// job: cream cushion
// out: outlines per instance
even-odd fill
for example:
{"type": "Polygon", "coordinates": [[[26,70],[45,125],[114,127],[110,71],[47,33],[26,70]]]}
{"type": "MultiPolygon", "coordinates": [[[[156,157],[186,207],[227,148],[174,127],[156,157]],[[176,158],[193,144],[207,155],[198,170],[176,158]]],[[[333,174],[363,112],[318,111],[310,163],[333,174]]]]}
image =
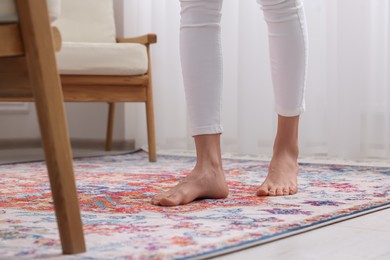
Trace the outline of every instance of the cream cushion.
{"type": "Polygon", "coordinates": [[[73,42],[109,42],[114,43],[116,40],[116,33],[114,15],[114,9],[113,0],[62,0],[61,7],[61,15],[54,25],[60,29],[63,40],[73,42]]]}
{"type": "Polygon", "coordinates": [[[63,42],[62,49],[57,55],[58,66],[61,74],[66,75],[142,75],[146,73],[148,68],[148,64],[147,51],[145,46],[140,44],[124,43],[90,43],[68,42],[63,42]]]}
{"type": "Polygon", "coordinates": [[[116,43],[116,35],[114,15],[113,0],[63,0],[61,4],[61,14],[58,20],[53,24],[60,29],[63,41],[62,47],[57,56],[58,67],[61,74],[66,75],[126,75],[130,76],[137,75],[142,75],[146,73],[148,68],[148,60],[146,47],[140,44],[124,43],[116,43]]]}
{"type": "MultiPolygon", "coordinates": [[[[0,23],[8,23],[15,22],[18,20],[17,16],[16,5],[14,0],[0,0],[0,23]]],[[[48,4],[49,14],[51,21],[53,21],[57,18],[59,17],[61,4],[61,0],[47,0],[48,4]]],[[[65,1],[69,1],[67,0],[62,0],[65,1]]]]}

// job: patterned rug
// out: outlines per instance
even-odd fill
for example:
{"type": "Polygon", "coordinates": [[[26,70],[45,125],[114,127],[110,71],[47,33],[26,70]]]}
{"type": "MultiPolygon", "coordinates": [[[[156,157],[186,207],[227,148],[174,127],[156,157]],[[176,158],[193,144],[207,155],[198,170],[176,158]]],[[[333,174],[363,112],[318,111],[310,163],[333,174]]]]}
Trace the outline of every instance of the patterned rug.
{"type": "Polygon", "coordinates": [[[129,154],[76,159],[74,163],[88,252],[75,256],[62,256],[45,166],[43,162],[0,165],[0,259],[35,258],[96,259],[192,259],[209,257],[282,238],[384,208],[390,207],[390,168],[380,167],[351,166],[316,164],[300,164],[299,193],[293,196],[281,197],[255,197],[255,191],[267,173],[268,163],[253,160],[225,159],[224,166],[231,193],[227,199],[198,201],[184,206],[167,208],[154,206],[149,203],[152,196],[161,190],[170,187],[187,174],[195,162],[194,157],[160,155],[157,163],[149,163],[146,152],[140,151],[129,154]]]}

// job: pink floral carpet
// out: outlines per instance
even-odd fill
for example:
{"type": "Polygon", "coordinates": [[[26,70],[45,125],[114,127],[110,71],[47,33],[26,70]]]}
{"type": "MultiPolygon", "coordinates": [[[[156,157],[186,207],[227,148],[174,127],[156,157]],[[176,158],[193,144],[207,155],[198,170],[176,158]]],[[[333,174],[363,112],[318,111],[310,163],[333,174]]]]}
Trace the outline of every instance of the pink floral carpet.
{"type": "Polygon", "coordinates": [[[185,206],[167,208],[150,205],[150,198],[158,192],[169,188],[186,175],[196,162],[193,157],[167,156],[159,155],[157,163],[149,163],[146,152],[139,151],[131,154],[76,159],[74,163],[88,252],[75,256],[61,256],[61,251],[45,165],[41,162],[0,165],[0,259],[36,258],[95,259],[191,259],[208,257],[274,240],[390,206],[390,168],[310,164],[300,164],[299,193],[293,196],[281,197],[258,197],[254,195],[258,186],[266,177],[268,163],[251,160],[225,159],[224,166],[231,193],[227,199],[197,201],[185,206]]]}

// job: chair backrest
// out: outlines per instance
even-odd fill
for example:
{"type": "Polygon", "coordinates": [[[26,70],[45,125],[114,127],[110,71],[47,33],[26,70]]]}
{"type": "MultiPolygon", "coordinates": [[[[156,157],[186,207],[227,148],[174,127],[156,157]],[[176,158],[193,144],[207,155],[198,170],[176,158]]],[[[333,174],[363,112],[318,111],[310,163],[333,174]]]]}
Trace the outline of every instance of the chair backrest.
{"type": "MultiPolygon", "coordinates": [[[[18,20],[17,15],[15,0],[0,0],[0,23],[6,23],[15,22],[18,20]]],[[[47,0],[48,4],[49,11],[49,15],[52,22],[53,21],[59,16],[60,10],[61,1],[59,0],[47,0]]],[[[64,1],[62,2],[66,1],[68,0],[62,0],[64,1]]]]}
{"type": "Polygon", "coordinates": [[[55,22],[54,26],[58,27],[64,41],[75,42],[116,42],[116,33],[114,15],[114,7],[113,0],[62,0],[61,7],[61,13],[59,19],[55,22]]]}

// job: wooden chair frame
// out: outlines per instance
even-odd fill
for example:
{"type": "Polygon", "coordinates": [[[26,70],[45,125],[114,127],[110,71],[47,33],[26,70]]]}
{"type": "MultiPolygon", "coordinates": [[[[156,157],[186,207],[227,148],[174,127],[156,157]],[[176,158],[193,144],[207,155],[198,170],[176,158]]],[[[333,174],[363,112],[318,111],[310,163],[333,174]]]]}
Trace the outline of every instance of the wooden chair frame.
{"type": "Polygon", "coordinates": [[[59,49],[61,43],[58,31],[51,28],[46,0],[16,0],[19,22],[12,24],[0,24],[0,101],[34,101],[37,111],[40,129],[55,210],[62,246],[63,254],[69,254],[80,253],[86,250],[73,169],[72,156],[63,102],[63,98],[60,81],[55,58],[55,49],[59,49]]]}
{"type": "MultiPolygon", "coordinates": [[[[145,102],[147,122],[147,129],[149,156],[149,161],[154,162],[157,160],[156,149],[153,100],[152,81],[152,74],[150,58],[150,44],[157,43],[157,36],[154,34],[148,34],[139,37],[131,38],[117,38],[118,44],[123,43],[137,43],[145,45],[147,49],[148,61],[148,70],[145,75],[135,76],[111,76],[89,75],[61,75],[61,83],[65,102],[105,102],[109,103],[109,108],[105,147],[107,151],[111,151],[112,145],[113,131],[115,108],[115,102],[145,102]]],[[[33,101],[31,88],[29,88],[29,79],[25,77],[21,78],[14,74],[13,89],[0,89],[0,101],[30,102],[33,101]],[[17,95],[12,93],[18,89],[17,95]]],[[[23,54],[23,49],[21,43],[17,41],[14,43],[8,43],[1,48],[8,50],[9,55],[17,56],[23,54]]],[[[5,35],[13,34],[14,37],[18,37],[18,29],[17,25],[9,25],[0,33],[0,39],[2,39],[2,34],[5,35]]],[[[24,61],[11,60],[1,66],[0,64],[0,69],[10,67],[25,67],[24,61]]],[[[54,28],[53,32],[54,37],[57,41],[61,38],[58,29],[54,28]]],[[[22,69],[18,73],[22,73],[22,69]]]]}

